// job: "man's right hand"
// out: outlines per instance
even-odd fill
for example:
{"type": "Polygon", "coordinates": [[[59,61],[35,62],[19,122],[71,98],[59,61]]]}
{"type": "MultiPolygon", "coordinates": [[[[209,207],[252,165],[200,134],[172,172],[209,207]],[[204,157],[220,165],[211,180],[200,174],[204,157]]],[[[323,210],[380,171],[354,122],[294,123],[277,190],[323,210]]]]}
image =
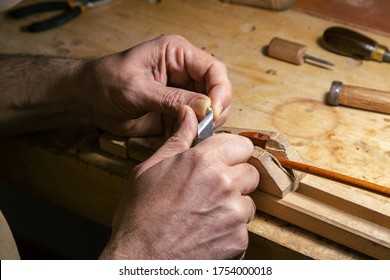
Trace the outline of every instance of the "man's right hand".
{"type": "Polygon", "coordinates": [[[218,134],[205,140],[194,148],[190,148],[197,131],[197,119],[193,110],[187,106],[181,106],[179,113],[176,132],[153,156],[136,168],[115,214],[113,225],[113,232],[109,243],[101,255],[102,259],[228,259],[242,256],[248,245],[247,223],[253,219],[256,210],[253,200],[247,195],[257,187],[259,180],[258,171],[247,162],[253,151],[253,144],[244,137],[228,134],[218,134]]]}

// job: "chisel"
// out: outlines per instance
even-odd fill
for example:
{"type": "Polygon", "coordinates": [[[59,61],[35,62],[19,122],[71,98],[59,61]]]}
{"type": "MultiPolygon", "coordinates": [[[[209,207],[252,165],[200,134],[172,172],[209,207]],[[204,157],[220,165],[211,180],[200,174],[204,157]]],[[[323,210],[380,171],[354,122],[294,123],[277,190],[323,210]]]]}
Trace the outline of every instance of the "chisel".
{"type": "Polygon", "coordinates": [[[334,64],[328,61],[307,54],[307,46],[294,42],[277,37],[273,37],[269,44],[267,52],[270,57],[276,58],[293,64],[300,65],[309,60],[309,61],[323,64],[325,65],[334,66],[334,64]]]}
{"type": "Polygon", "coordinates": [[[362,59],[379,61],[390,62],[390,53],[387,47],[382,45],[378,43],[374,40],[362,34],[352,30],[346,28],[340,27],[329,27],[323,34],[323,40],[325,44],[325,47],[331,51],[347,56],[362,59]]]}

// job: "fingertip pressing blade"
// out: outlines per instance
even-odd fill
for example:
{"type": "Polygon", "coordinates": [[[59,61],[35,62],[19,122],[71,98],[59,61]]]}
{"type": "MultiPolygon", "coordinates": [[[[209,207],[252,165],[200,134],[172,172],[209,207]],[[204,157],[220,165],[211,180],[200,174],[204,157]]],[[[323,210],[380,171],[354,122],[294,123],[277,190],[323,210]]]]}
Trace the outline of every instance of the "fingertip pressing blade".
{"type": "Polygon", "coordinates": [[[200,143],[200,142],[213,135],[214,131],[213,124],[213,112],[210,108],[206,113],[206,116],[199,122],[198,126],[198,130],[197,137],[194,142],[194,145],[196,145],[200,143]]]}

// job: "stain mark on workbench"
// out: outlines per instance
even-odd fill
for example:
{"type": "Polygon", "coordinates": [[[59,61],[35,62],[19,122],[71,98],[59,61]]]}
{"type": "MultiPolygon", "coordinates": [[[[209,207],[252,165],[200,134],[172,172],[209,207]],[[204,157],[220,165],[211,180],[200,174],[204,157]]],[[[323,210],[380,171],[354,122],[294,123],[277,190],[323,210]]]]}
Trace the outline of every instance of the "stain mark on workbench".
{"type": "Polygon", "coordinates": [[[292,145],[298,147],[305,146],[305,142],[303,141],[296,141],[298,142],[293,142],[292,145]]]}
{"type": "Polygon", "coordinates": [[[265,73],[271,75],[275,75],[273,76],[277,75],[277,71],[273,69],[268,69],[268,71],[267,69],[265,73]]]}
{"type": "Polygon", "coordinates": [[[335,111],[328,107],[324,106],[322,102],[314,100],[301,98],[288,101],[276,106],[273,111],[273,119],[272,120],[275,127],[280,131],[288,135],[296,137],[309,138],[321,137],[322,136],[333,131],[338,126],[338,117],[335,112],[335,111]]]}
{"type": "Polygon", "coordinates": [[[246,24],[242,24],[240,27],[240,30],[243,32],[247,33],[252,32],[256,30],[256,26],[252,24],[248,23],[244,23],[246,24]]]}
{"type": "Polygon", "coordinates": [[[386,125],[385,128],[384,126],[382,130],[386,131],[384,130],[390,130],[390,125],[386,125]]]}
{"type": "Polygon", "coordinates": [[[71,41],[71,45],[74,46],[79,46],[82,42],[82,41],[78,39],[74,39],[71,41]]]}
{"type": "Polygon", "coordinates": [[[52,37],[52,41],[50,44],[51,47],[54,48],[57,55],[64,56],[69,54],[70,52],[68,48],[66,48],[66,45],[64,41],[57,38],[57,36],[56,35],[52,37]]]}

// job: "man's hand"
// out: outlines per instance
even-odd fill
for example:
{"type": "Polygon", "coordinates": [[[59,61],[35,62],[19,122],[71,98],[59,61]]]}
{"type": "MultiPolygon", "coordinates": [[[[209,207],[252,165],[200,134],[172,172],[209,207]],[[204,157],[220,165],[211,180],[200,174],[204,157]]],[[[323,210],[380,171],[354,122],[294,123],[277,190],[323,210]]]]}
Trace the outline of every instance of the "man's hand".
{"type": "Polygon", "coordinates": [[[210,137],[195,147],[190,149],[197,130],[197,120],[193,110],[186,106],[181,106],[179,112],[176,132],[153,156],[136,168],[130,180],[130,186],[126,189],[115,215],[113,223],[113,233],[110,241],[100,257],[105,259],[227,259],[242,256],[247,247],[248,241],[247,223],[255,216],[255,205],[251,198],[247,195],[257,187],[259,179],[258,171],[247,162],[253,151],[253,144],[247,139],[238,135],[220,134],[210,137]]]}
{"type": "Polygon", "coordinates": [[[85,81],[82,91],[84,102],[90,106],[93,124],[117,135],[130,136],[142,136],[152,134],[161,134],[164,128],[169,129],[177,115],[180,106],[186,104],[194,110],[199,120],[205,116],[207,108],[211,106],[214,111],[215,125],[218,126],[225,122],[231,100],[231,86],[225,65],[205,52],[193,46],[182,37],[173,35],[161,37],[134,47],[124,52],[93,60],[86,64],[80,78],[85,81]]]}
{"type": "Polygon", "coordinates": [[[123,52],[93,59],[75,59],[40,56],[0,55],[0,133],[0,137],[55,128],[67,125],[92,125],[121,136],[141,136],[166,133],[170,135],[180,106],[186,104],[194,110],[199,120],[205,116],[206,110],[210,106],[214,109],[215,125],[218,126],[225,122],[231,100],[231,87],[224,64],[179,36],[171,35],[161,37],[134,47],[123,52]]]}

